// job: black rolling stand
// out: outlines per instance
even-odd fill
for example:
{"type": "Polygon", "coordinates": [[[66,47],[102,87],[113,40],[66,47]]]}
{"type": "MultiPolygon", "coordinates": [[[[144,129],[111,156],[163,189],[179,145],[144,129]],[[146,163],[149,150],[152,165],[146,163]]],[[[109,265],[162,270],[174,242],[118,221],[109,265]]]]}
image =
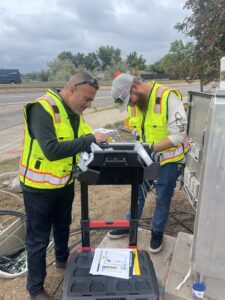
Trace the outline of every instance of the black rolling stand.
{"type": "MultiPolygon", "coordinates": [[[[137,276],[132,275],[130,279],[123,279],[89,274],[90,269],[94,254],[94,250],[90,246],[90,230],[129,229],[129,247],[133,248],[137,248],[138,210],[138,185],[142,183],[146,179],[157,179],[159,171],[159,163],[154,163],[147,167],[134,149],[134,144],[121,144],[112,143],[100,147],[106,151],[95,151],[93,160],[88,166],[87,171],[83,172],[75,170],[74,174],[81,184],[81,221],[82,249],[70,255],[65,274],[63,286],[63,300],[86,300],[90,299],[99,300],[133,300],[137,299],[144,300],[159,300],[159,290],[153,265],[148,254],[145,250],[138,250],[139,263],[141,271],[141,275],[137,276]],[[131,220],[116,220],[112,221],[98,220],[89,220],[88,197],[88,185],[131,185],[131,220]]],[[[149,151],[148,145],[143,146],[149,151]]]]}

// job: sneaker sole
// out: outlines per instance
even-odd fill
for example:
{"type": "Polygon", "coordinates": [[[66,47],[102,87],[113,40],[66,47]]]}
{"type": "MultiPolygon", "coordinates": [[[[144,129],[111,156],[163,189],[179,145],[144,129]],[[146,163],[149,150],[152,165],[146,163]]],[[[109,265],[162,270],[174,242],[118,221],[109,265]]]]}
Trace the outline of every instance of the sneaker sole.
{"type": "Polygon", "coordinates": [[[53,265],[55,268],[60,269],[66,269],[67,265],[64,266],[60,265],[59,265],[55,262],[54,261],[53,265]]]}
{"type": "Polygon", "coordinates": [[[161,251],[162,247],[163,247],[163,243],[160,245],[161,246],[156,249],[152,249],[149,245],[149,250],[150,252],[155,254],[161,251]]]}
{"type": "Polygon", "coordinates": [[[128,234],[115,235],[111,235],[109,232],[107,235],[108,238],[113,239],[119,239],[123,237],[128,236],[128,234]]]}

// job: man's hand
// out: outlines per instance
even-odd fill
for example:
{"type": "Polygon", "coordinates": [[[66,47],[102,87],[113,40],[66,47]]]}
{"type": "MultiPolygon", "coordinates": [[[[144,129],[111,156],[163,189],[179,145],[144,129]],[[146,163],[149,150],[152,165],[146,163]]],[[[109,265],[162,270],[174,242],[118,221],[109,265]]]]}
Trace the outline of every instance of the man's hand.
{"type": "Polygon", "coordinates": [[[154,162],[159,162],[160,160],[160,155],[155,149],[154,144],[153,144],[148,148],[150,148],[150,152],[149,155],[154,162]]]}
{"type": "Polygon", "coordinates": [[[94,133],[94,135],[96,139],[96,143],[100,143],[107,142],[107,135],[103,133],[99,132],[95,132],[97,133],[94,133]]]}

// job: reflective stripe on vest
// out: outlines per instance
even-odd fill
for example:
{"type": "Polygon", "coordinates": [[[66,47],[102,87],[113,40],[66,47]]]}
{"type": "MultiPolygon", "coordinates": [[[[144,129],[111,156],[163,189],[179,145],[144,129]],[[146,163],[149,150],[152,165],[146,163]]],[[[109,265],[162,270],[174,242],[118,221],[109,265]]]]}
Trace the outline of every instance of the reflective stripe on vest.
{"type": "Polygon", "coordinates": [[[20,163],[19,171],[22,176],[25,176],[25,172],[26,174],[26,178],[31,181],[38,183],[48,183],[55,186],[61,185],[65,185],[68,181],[70,179],[70,175],[67,175],[62,177],[58,177],[53,175],[49,173],[42,173],[32,170],[26,168],[26,167],[21,164],[20,163]],[[27,171],[25,170],[27,169],[27,171]]]}
{"type": "Polygon", "coordinates": [[[157,88],[155,102],[154,112],[160,114],[162,111],[162,98],[165,91],[169,89],[166,87],[161,86],[157,88]]]}
{"type": "Polygon", "coordinates": [[[136,117],[136,105],[131,107],[130,108],[130,117],[136,117]]]}
{"type": "Polygon", "coordinates": [[[128,105],[127,110],[129,116],[128,123],[130,127],[136,127],[137,119],[136,121],[137,113],[137,109],[136,105],[132,106],[128,105]]]}
{"type": "Polygon", "coordinates": [[[49,105],[52,111],[55,122],[55,123],[59,123],[61,122],[60,119],[60,115],[58,111],[54,111],[54,107],[57,107],[58,110],[58,108],[54,99],[48,96],[44,95],[45,96],[42,96],[36,99],[35,102],[41,100],[45,100],[49,105]]]}
{"type": "Polygon", "coordinates": [[[161,153],[160,158],[160,163],[162,164],[169,160],[178,158],[184,151],[184,149],[183,144],[179,144],[175,149],[171,150],[171,149],[166,151],[166,152],[161,153]]]}

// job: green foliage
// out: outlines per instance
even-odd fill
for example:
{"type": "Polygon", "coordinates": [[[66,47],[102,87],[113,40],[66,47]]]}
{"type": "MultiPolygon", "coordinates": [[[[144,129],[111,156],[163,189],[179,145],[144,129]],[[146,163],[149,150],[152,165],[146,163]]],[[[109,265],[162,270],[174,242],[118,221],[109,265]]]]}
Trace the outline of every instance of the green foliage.
{"type": "Polygon", "coordinates": [[[150,72],[158,74],[164,74],[166,73],[164,64],[163,63],[163,58],[159,60],[154,63],[155,64],[150,65],[150,72]]]}
{"type": "Polygon", "coordinates": [[[183,43],[183,41],[181,40],[175,40],[175,41],[171,43],[170,49],[169,53],[175,57],[178,61],[182,61],[184,59],[191,59],[193,54],[194,46],[195,45],[191,42],[183,43]]]}
{"type": "Polygon", "coordinates": [[[121,54],[121,50],[117,48],[116,49],[112,46],[106,45],[108,46],[102,46],[97,49],[96,54],[99,60],[100,64],[102,70],[107,70],[105,69],[109,66],[111,67],[112,65],[120,63],[122,61],[121,54]]]}
{"type": "Polygon", "coordinates": [[[184,6],[184,8],[191,10],[192,14],[184,19],[182,23],[176,24],[175,28],[188,36],[194,38],[196,42],[193,57],[193,64],[196,66],[192,70],[191,78],[199,76],[202,83],[207,83],[219,77],[219,65],[220,59],[225,53],[225,7],[224,0],[187,0],[184,6]]]}
{"type": "Polygon", "coordinates": [[[37,74],[37,78],[41,81],[47,82],[49,78],[50,74],[48,70],[47,71],[43,70],[42,70],[37,74]]]}
{"type": "Polygon", "coordinates": [[[171,43],[170,49],[169,53],[162,58],[154,64],[150,66],[150,70],[154,73],[161,74],[168,74],[172,77],[178,79],[185,79],[189,78],[191,73],[192,73],[193,63],[193,55],[195,47],[194,43],[190,42],[184,43],[180,40],[175,40],[175,41],[171,43]]]}
{"type": "Polygon", "coordinates": [[[63,51],[57,56],[58,60],[65,61],[71,61],[72,63],[73,59],[73,54],[69,51],[63,51]]]}
{"type": "MultiPolygon", "coordinates": [[[[133,75],[138,75],[140,70],[146,69],[146,61],[142,55],[138,55],[136,51],[131,52],[124,61],[121,57],[121,50],[112,46],[108,45],[99,47],[95,52],[90,52],[87,54],[79,52],[74,54],[69,51],[63,51],[53,60],[48,63],[46,70],[42,70],[38,73],[27,74],[28,79],[47,81],[67,81],[71,75],[80,71],[87,71],[97,78],[104,81],[110,81],[117,70],[123,72],[130,71],[133,75]]],[[[180,40],[175,40],[171,45],[169,53],[153,64],[149,68],[151,72],[159,74],[168,74],[172,75],[177,79],[182,79],[191,78],[193,62],[194,64],[193,53],[195,50],[195,44],[190,42],[184,43],[180,40]]],[[[198,66],[194,68],[195,72],[202,65],[198,64],[198,66]]],[[[211,72],[211,69],[206,72],[211,72]]]]}
{"type": "Polygon", "coordinates": [[[83,53],[78,52],[77,54],[73,55],[73,57],[72,61],[75,67],[84,67],[85,61],[85,54],[83,53]]]}
{"type": "MultiPolygon", "coordinates": [[[[100,71],[102,70],[107,72],[114,67],[119,68],[119,66],[122,62],[121,54],[121,50],[117,48],[117,49],[111,46],[100,46],[96,52],[91,52],[86,55],[80,52],[73,54],[69,51],[63,51],[58,55],[56,59],[48,63],[48,69],[45,75],[42,71],[40,76],[38,77],[42,80],[46,80],[47,73],[49,79],[54,80],[67,80],[73,73],[85,70],[92,72],[100,71]]],[[[111,80],[111,74],[110,77],[111,80]]]]}
{"type": "Polygon", "coordinates": [[[193,62],[192,59],[194,51],[195,45],[191,42],[184,43],[180,40],[177,40],[173,42],[172,41],[169,53],[165,62],[165,65],[168,73],[179,79],[188,79],[192,71],[193,66],[193,62]]]}
{"type": "Polygon", "coordinates": [[[26,82],[38,80],[38,72],[30,72],[32,73],[23,74],[21,75],[23,83],[24,82],[26,82]]]}
{"type": "Polygon", "coordinates": [[[61,60],[57,58],[52,61],[48,63],[49,80],[58,81],[64,81],[69,79],[71,75],[77,72],[77,70],[73,63],[71,61],[65,60],[61,60]]]}
{"type": "Polygon", "coordinates": [[[98,62],[98,58],[96,54],[97,53],[92,52],[90,53],[89,53],[85,56],[84,61],[84,65],[87,70],[93,71],[99,67],[100,65],[99,60],[98,62]]]}
{"type": "Polygon", "coordinates": [[[139,57],[136,51],[135,51],[133,52],[132,52],[128,55],[126,59],[126,63],[130,69],[131,68],[137,70],[144,70],[146,67],[146,61],[141,54],[139,57]]]}

